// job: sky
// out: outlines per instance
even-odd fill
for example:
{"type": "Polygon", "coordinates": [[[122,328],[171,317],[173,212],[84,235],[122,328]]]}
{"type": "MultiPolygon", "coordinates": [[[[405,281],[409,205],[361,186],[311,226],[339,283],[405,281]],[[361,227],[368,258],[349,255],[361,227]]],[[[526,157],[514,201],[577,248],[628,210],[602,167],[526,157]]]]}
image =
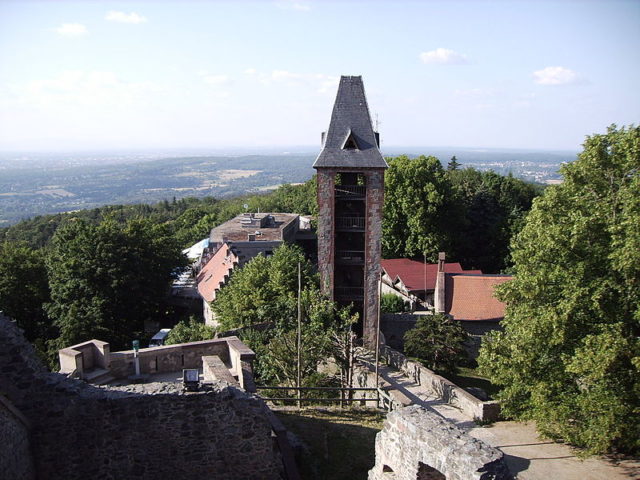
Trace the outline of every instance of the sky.
{"type": "Polygon", "coordinates": [[[39,151],[311,146],[320,149],[320,133],[327,129],[340,75],[362,75],[372,116],[381,133],[382,147],[413,146],[579,150],[587,135],[604,132],[613,122],[620,126],[640,123],[640,0],[490,1],[428,1],[382,0],[144,1],[140,2],[0,0],[0,151],[39,151]]]}

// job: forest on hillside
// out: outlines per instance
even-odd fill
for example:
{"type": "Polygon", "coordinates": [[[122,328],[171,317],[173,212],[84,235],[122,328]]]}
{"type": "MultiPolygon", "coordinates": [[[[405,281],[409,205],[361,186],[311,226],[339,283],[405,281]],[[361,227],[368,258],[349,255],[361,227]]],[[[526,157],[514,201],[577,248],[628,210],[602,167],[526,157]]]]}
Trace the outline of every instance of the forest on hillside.
{"type": "MultiPolygon", "coordinates": [[[[56,349],[91,338],[101,338],[112,343],[114,349],[125,347],[129,338],[141,334],[145,317],[159,320],[175,313],[167,306],[164,291],[185,260],[180,251],[209,235],[210,229],[245,211],[286,212],[315,215],[317,211],[315,177],[302,184],[281,186],[272,192],[217,199],[213,197],[164,200],[153,204],[114,205],[68,213],[38,216],[0,230],[0,309],[18,321],[44,357],[54,360],[56,349]]],[[[460,169],[455,160],[445,169],[435,157],[400,157],[388,158],[383,247],[385,257],[410,257],[434,259],[439,251],[446,251],[450,259],[460,261],[470,268],[481,268],[488,272],[502,271],[510,266],[508,245],[541,188],[508,175],[503,176],[490,171],[481,172],[471,168],[460,169]]]]}
{"type": "MultiPolygon", "coordinates": [[[[504,331],[487,337],[478,362],[488,377],[503,388],[499,394],[506,416],[535,421],[545,435],[587,448],[588,453],[639,452],[637,414],[640,403],[640,257],[640,128],[611,126],[607,134],[589,136],[577,161],[563,167],[564,183],[543,189],[508,175],[462,167],[453,158],[445,168],[435,157],[388,157],[382,242],[383,256],[434,259],[439,251],[447,251],[448,258],[489,273],[504,271],[513,273],[515,278],[498,289],[499,298],[507,303],[504,331]]],[[[170,282],[187,261],[180,251],[206,236],[211,228],[244,211],[284,212],[315,215],[317,211],[315,178],[301,185],[282,185],[271,193],[220,199],[211,197],[164,200],[154,204],[118,205],[34,218],[0,230],[0,310],[18,322],[43,358],[55,367],[56,349],[93,338],[107,340],[115,351],[142,334],[145,319],[160,319],[171,313],[164,297],[170,282]]],[[[269,292],[260,308],[259,315],[295,310],[295,256],[302,253],[293,249],[290,255],[284,250],[270,259],[286,269],[287,282],[260,277],[269,292]]],[[[352,320],[338,311],[311,288],[307,295],[320,303],[314,307],[316,332],[338,330],[352,320]]],[[[275,269],[266,264],[256,263],[253,278],[275,269]]],[[[281,348],[291,344],[291,338],[285,335],[270,340],[281,348]]],[[[308,340],[322,352],[319,334],[308,340]]],[[[260,354],[276,354],[275,347],[260,354]]],[[[280,322],[286,324],[293,316],[287,315],[280,322]]],[[[281,372],[261,372],[277,377],[281,372]]]]}

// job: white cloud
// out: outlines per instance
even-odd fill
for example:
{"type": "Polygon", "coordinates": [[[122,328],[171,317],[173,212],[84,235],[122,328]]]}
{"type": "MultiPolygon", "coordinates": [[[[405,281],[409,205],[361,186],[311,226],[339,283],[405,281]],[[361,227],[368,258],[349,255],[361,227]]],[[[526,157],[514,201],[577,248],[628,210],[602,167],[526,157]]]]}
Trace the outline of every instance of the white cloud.
{"type": "Polygon", "coordinates": [[[253,75],[257,73],[257,70],[253,68],[249,68],[245,69],[244,73],[248,75],[253,75]]]}
{"type": "Polygon", "coordinates": [[[66,23],[54,30],[59,34],[64,36],[73,37],[77,37],[85,35],[88,33],[87,27],[81,24],[73,23],[66,23]]]}
{"type": "Polygon", "coordinates": [[[270,74],[260,73],[257,75],[261,83],[266,84],[283,84],[291,87],[300,86],[315,89],[317,93],[324,94],[330,92],[334,92],[340,77],[317,73],[302,73],[292,72],[285,70],[273,70],[270,74]]]}
{"type": "Polygon", "coordinates": [[[62,72],[56,76],[32,81],[21,87],[16,92],[15,99],[21,103],[45,108],[62,109],[76,108],[83,109],[94,107],[112,109],[145,102],[155,93],[161,92],[162,88],[150,82],[130,82],[121,80],[114,72],[104,71],[91,71],[73,70],[62,72]]]}
{"type": "Polygon", "coordinates": [[[535,83],[542,85],[563,85],[579,83],[580,79],[579,75],[575,72],[569,69],[559,66],[552,66],[533,72],[533,74],[535,83]]]}
{"type": "Polygon", "coordinates": [[[294,0],[280,0],[275,3],[277,7],[281,9],[301,11],[307,11],[311,10],[311,6],[305,2],[301,2],[294,0]]]}
{"type": "Polygon", "coordinates": [[[468,63],[467,56],[446,48],[438,48],[434,50],[421,53],[419,56],[423,63],[428,64],[464,64],[468,63]]]}
{"type": "Polygon", "coordinates": [[[218,74],[216,75],[203,75],[203,78],[202,76],[204,82],[210,85],[225,85],[229,83],[231,78],[227,75],[222,74],[218,74]]]}
{"type": "Polygon", "coordinates": [[[488,97],[495,96],[496,92],[492,89],[474,88],[469,89],[456,89],[453,94],[458,97],[488,97]]]}
{"type": "Polygon", "coordinates": [[[104,18],[108,21],[113,21],[117,22],[124,23],[138,24],[147,22],[147,18],[138,14],[134,12],[127,13],[118,11],[109,11],[104,18]]]}

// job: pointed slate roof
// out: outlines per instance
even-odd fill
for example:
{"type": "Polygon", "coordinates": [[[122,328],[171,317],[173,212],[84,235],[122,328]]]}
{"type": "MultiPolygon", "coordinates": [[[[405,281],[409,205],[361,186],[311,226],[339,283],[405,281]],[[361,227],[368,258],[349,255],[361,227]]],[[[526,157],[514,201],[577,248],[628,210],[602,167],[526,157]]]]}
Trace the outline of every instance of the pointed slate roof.
{"type": "Polygon", "coordinates": [[[342,76],[340,82],[332,114],[330,125],[326,135],[323,147],[313,166],[315,168],[347,167],[366,168],[388,168],[387,164],[379,150],[372,125],[361,76],[342,76]],[[353,148],[354,143],[358,148],[353,148]]]}

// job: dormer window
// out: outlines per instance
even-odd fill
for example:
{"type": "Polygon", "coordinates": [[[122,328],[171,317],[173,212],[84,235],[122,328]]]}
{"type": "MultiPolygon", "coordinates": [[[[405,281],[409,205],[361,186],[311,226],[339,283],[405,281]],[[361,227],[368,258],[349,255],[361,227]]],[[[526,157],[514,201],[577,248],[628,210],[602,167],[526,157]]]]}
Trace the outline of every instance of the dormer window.
{"type": "Polygon", "coordinates": [[[354,134],[353,134],[350,129],[349,132],[343,144],[342,149],[349,150],[358,150],[359,148],[354,134]]]}

